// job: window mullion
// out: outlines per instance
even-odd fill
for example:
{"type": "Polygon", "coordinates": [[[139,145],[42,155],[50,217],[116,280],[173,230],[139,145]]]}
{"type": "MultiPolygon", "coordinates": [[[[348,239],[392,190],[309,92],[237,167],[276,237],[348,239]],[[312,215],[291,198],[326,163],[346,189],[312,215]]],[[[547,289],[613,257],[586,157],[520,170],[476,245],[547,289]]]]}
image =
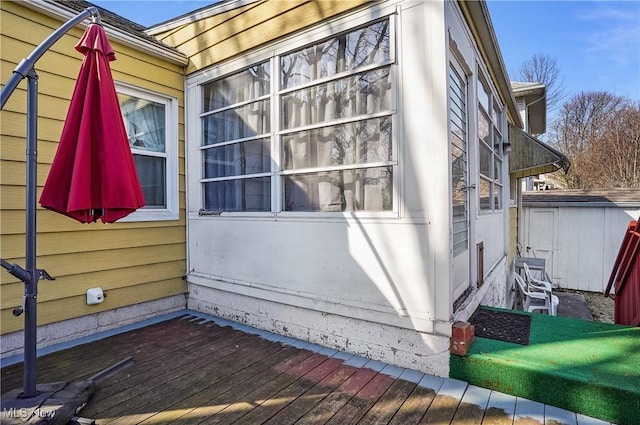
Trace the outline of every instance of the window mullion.
{"type": "Polygon", "coordinates": [[[395,161],[382,161],[380,162],[358,163],[353,164],[341,165],[336,165],[320,167],[315,167],[305,168],[286,170],[281,170],[280,175],[305,174],[323,172],[345,170],[355,170],[381,167],[392,166],[396,164],[395,161]]]}
{"type": "Polygon", "coordinates": [[[272,194],[271,201],[271,211],[278,215],[282,210],[282,198],[283,194],[281,178],[278,173],[282,170],[281,138],[280,133],[281,121],[281,99],[279,90],[280,88],[280,63],[279,56],[275,56],[271,61],[271,70],[272,74],[271,89],[271,107],[273,112],[271,115],[271,146],[272,150],[271,157],[271,190],[272,194]]]}

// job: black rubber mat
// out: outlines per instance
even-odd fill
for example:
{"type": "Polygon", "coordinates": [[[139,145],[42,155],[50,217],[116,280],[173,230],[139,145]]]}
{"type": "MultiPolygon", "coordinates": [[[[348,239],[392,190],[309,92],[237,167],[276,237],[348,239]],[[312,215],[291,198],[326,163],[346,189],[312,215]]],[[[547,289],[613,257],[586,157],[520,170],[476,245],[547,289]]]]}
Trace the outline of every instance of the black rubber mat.
{"type": "Polygon", "coordinates": [[[475,336],[524,345],[528,345],[530,332],[531,316],[527,315],[479,308],[468,321],[475,326],[475,336]]]}

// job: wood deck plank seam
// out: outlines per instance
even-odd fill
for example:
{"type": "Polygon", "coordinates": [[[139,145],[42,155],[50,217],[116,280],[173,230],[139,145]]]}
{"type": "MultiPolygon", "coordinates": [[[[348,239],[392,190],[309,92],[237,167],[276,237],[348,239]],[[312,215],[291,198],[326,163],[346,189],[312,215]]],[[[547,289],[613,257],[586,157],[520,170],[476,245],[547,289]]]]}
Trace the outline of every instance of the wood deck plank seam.
{"type": "MultiPolygon", "coordinates": [[[[127,386],[120,391],[114,392],[107,395],[101,394],[98,390],[94,395],[94,399],[101,402],[101,406],[102,410],[93,412],[90,408],[88,414],[95,414],[102,413],[113,410],[118,406],[134,397],[139,400],[145,394],[151,392],[155,393],[156,388],[168,385],[167,379],[172,376],[166,373],[162,375],[157,375],[150,379],[145,380],[141,382],[135,381],[131,382],[123,381],[122,384],[127,386]],[[133,386],[129,385],[131,383],[135,384],[133,386]],[[156,385],[151,388],[150,385],[156,385]]],[[[177,362],[169,372],[175,372],[183,376],[193,370],[197,370],[201,367],[214,366],[220,361],[234,353],[232,346],[237,343],[250,338],[247,334],[245,339],[238,335],[238,339],[233,339],[214,353],[204,348],[202,353],[196,360],[192,361],[188,358],[181,358],[182,362],[177,362]],[[211,355],[217,355],[224,350],[228,350],[227,354],[213,362],[207,358],[211,355]]]]}
{"type": "MultiPolygon", "coordinates": [[[[114,356],[118,355],[124,357],[129,355],[131,351],[118,351],[118,347],[129,347],[129,343],[139,337],[139,330],[133,330],[134,334],[127,333],[112,336],[115,340],[102,340],[94,341],[90,347],[90,351],[82,350],[74,350],[68,349],[64,351],[58,352],[55,365],[39,364],[38,371],[39,378],[47,381],[63,379],[64,368],[61,363],[67,363],[66,369],[70,369],[74,372],[74,376],[85,378],[90,376],[107,366],[114,356]],[[94,361],[85,365],[84,359],[88,356],[92,357],[94,361]],[[78,364],[89,368],[84,371],[78,368],[78,364]],[[93,354],[97,350],[101,354],[97,357],[93,354]],[[106,361],[102,362],[104,356],[106,356],[106,361]]],[[[22,364],[19,363],[2,370],[2,385],[9,387],[20,386],[22,377],[22,364]]],[[[181,319],[174,319],[164,322],[169,332],[177,327],[182,327],[179,323],[171,321],[181,319]]],[[[164,328],[160,329],[164,332],[164,328]]]]}
{"type": "MultiPolygon", "coordinates": [[[[134,403],[129,403],[130,407],[126,410],[134,409],[145,411],[148,413],[136,415],[134,423],[137,423],[153,415],[154,410],[159,409],[163,411],[171,407],[174,400],[164,395],[177,394],[183,394],[188,391],[192,393],[201,391],[209,386],[213,384],[217,384],[233,374],[229,368],[225,367],[228,363],[245,364],[245,366],[249,366],[253,357],[253,352],[254,346],[250,346],[247,354],[234,356],[234,352],[225,358],[232,356],[231,362],[220,359],[205,368],[193,368],[199,372],[194,377],[192,373],[189,373],[188,379],[184,380],[180,377],[174,378],[163,384],[162,388],[158,391],[148,392],[137,397],[134,403]]],[[[271,345],[269,355],[278,350],[278,347],[271,345]]],[[[122,422],[119,418],[115,418],[120,422],[122,422]]]]}
{"type": "MultiPolygon", "coordinates": [[[[160,366],[166,370],[167,366],[171,367],[175,361],[174,356],[181,351],[188,350],[187,356],[182,356],[182,361],[186,358],[192,358],[197,359],[212,352],[204,343],[218,337],[223,334],[224,329],[219,327],[220,332],[214,331],[203,336],[201,335],[198,341],[191,345],[181,346],[171,351],[166,350],[161,353],[156,352],[148,353],[140,353],[134,357],[135,367],[127,372],[127,378],[129,383],[137,382],[145,377],[148,372],[160,366]]],[[[113,376],[101,383],[100,388],[100,395],[102,396],[110,393],[119,392],[118,385],[119,381],[117,377],[113,376]]]]}
{"type": "MultiPolygon", "coordinates": [[[[94,334],[74,339],[70,341],[54,344],[50,346],[37,349],[37,356],[40,357],[55,352],[60,351],[80,345],[92,342],[138,329],[144,328],[150,325],[156,324],[178,317],[191,314],[190,310],[183,309],[171,313],[167,313],[137,322],[98,332],[94,334]]],[[[0,370],[10,365],[23,362],[24,358],[24,354],[15,355],[0,359],[0,370]]]]}
{"type": "MultiPolygon", "coordinates": [[[[218,394],[204,402],[208,406],[214,405],[219,409],[216,411],[209,409],[211,416],[216,414],[245,397],[255,389],[238,384],[218,394]]],[[[277,368],[270,367],[257,377],[253,376],[254,380],[253,384],[260,387],[288,370],[287,368],[278,370],[277,368]]],[[[311,352],[296,349],[293,347],[284,347],[285,351],[288,348],[297,351],[292,354],[275,365],[289,365],[289,368],[311,356],[311,352]]],[[[178,423],[189,422],[193,416],[197,415],[197,411],[201,407],[195,407],[181,416],[179,420],[173,423],[178,423]]],[[[186,403],[188,399],[184,399],[182,403],[186,403]]],[[[195,394],[190,397],[197,396],[195,394]]]]}
{"type": "MultiPolygon", "coordinates": [[[[280,350],[267,356],[255,363],[237,371],[233,374],[218,382],[212,383],[207,387],[197,392],[188,394],[185,398],[177,401],[170,407],[172,411],[183,411],[183,414],[173,418],[175,420],[187,416],[195,410],[199,408],[193,406],[217,405],[216,401],[235,390],[238,391],[238,387],[242,388],[244,383],[252,379],[255,379],[256,375],[263,373],[278,364],[300,354],[300,351],[292,347],[284,346],[280,350]]],[[[159,420],[165,423],[170,419],[166,410],[153,415],[157,416],[156,420],[152,420],[153,416],[147,419],[155,424],[159,420]]],[[[239,396],[235,396],[233,399],[239,398],[239,396]]]]}

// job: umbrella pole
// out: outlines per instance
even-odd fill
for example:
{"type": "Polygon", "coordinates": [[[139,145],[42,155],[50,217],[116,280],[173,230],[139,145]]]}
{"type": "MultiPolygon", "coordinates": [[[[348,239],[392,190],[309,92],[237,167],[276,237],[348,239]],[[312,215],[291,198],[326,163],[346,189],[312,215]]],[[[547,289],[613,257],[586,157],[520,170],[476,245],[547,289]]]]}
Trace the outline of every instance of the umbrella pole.
{"type": "Polygon", "coordinates": [[[27,130],[27,162],[26,183],[27,187],[26,200],[26,269],[29,275],[29,280],[25,284],[24,304],[25,316],[24,345],[24,385],[22,397],[32,397],[37,394],[36,387],[37,372],[36,367],[37,319],[37,285],[40,277],[36,265],[36,216],[37,160],[37,98],[38,94],[37,73],[32,69],[28,76],[27,97],[27,109],[28,113],[27,130]]]}
{"type": "Polygon", "coordinates": [[[39,45],[27,58],[22,60],[15,69],[12,75],[0,92],[0,109],[3,109],[7,101],[23,78],[27,78],[27,143],[26,202],[25,261],[26,265],[25,270],[17,265],[11,265],[2,259],[2,266],[25,283],[25,290],[22,307],[14,310],[15,316],[25,312],[24,346],[24,384],[21,398],[30,398],[37,395],[36,383],[37,379],[36,357],[37,347],[37,285],[40,278],[52,279],[44,270],[36,269],[36,248],[37,172],[37,128],[38,108],[37,99],[38,95],[37,76],[34,67],[36,61],[59,39],[72,28],[89,16],[99,17],[99,13],[96,7],[89,7],[78,15],[66,22],[39,45]]]}
{"type": "Polygon", "coordinates": [[[21,61],[14,70],[12,75],[0,92],[0,110],[4,108],[5,104],[23,78],[27,78],[28,74],[33,70],[35,64],[46,51],[59,39],[79,23],[91,15],[99,21],[99,12],[97,8],[93,6],[88,8],[76,16],[65,23],[54,32],[38,46],[33,50],[29,56],[21,61]]]}

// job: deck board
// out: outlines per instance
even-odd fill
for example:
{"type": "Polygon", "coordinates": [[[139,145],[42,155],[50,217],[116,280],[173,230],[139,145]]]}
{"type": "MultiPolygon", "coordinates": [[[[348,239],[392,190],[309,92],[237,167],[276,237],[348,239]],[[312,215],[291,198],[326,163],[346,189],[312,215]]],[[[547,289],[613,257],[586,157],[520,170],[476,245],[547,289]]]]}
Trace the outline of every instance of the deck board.
{"type": "MultiPolygon", "coordinates": [[[[79,415],[96,420],[97,424],[228,424],[243,425],[388,424],[392,425],[433,424],[552,424],[603,425],[607,423],[560,409],[467,384],[461,381],[433,376],[357,356],[232,324],[226,321],[189,314],[42,356],[38,360],[38,382],[84,379],[128,356],[133,357],[133,364],[99,382],[91,399],[79,415]]],[[[22,363],[2,368],[0,375],[3,392],[22,386],[22,363]]]]}
{"type": "Polygon", "coordinates": [[[451,423],[453,425],[481,425],[491,392],[490,390],[475,386],[469,385],[465,391],[458,408],[451,423]]]}
{"type": "Polygon", "coordinates": [[[467,387],[466,383],[458,380],[450,379],[446,379],[422,420],[420,423],[426,425],[451,423],[459,406],[464,393],[467,387]]]}
{"type": "Polygon", "coordinates": [[[339,410],[327,423],[332,425],[353,424],[358,423],[363,416],[373,407],[378,400],[392,384],[394,380],[388,376],[378,373],[339,410]]]}
{"type": "Polygon", "coordinates": [[[329,361],[339,366],[331,372],[323,379],[275,415],[265,423],[271,425],[277,425],[283,423],[295,423],[300,419],[315,406],[335,391],[336,388],[343,383],[357,371],[355,368],[345,365],[338,359],[330,359],[329,361]]]}
{"type": "Polygon", "coordinates": [[[388,424],[395,414],[417,386],[415,383],[409,381],[397,379],[392,384],[379,400],[366,414],[359,423],[363,425],[388,424]]]}
{"type": "Polygon", "coordinates": [[[437,393],[434,389],[423,386],[418,384],[396,412],[394,416],[389,423],[391,425],[411,425],[420,423],[420,422],[433,401],[437,393]]]}
{"type": "Polygon", "coordinates": [[[515,415],[516,397],[495,391],[492,391],[489,400],[482,424],[485,425],[511,425],[515,415]]]}

